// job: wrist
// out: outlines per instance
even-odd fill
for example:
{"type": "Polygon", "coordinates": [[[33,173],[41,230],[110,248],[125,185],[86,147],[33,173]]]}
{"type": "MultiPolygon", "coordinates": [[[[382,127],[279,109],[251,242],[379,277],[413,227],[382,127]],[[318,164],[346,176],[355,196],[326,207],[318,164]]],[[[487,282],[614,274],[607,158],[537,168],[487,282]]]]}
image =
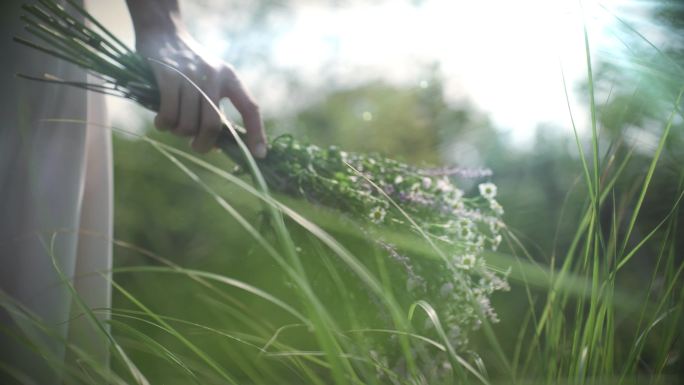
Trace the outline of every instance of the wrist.
{"type": "Polygon", "coordinates": [[[180,17],[179,11],[177,7],[163,6],[164,2],[128,0],[130,14],[134,29],[136,41],[136,46],[146,45],[152,42],[165,39],[169,37],[183,35],[184,29],[180,17]]]}
{"type": "Polygon", "coordinates": [[[177,17],[173,15],[165,15],[157,17],[153,17],[150,15],[146,15],[134,23],[134,29],[136,41],[142,40],[146,40],[150,38],[155,38],[161,36],[172,36],[181,34],[183,29],[181,24],[177,17]]]}

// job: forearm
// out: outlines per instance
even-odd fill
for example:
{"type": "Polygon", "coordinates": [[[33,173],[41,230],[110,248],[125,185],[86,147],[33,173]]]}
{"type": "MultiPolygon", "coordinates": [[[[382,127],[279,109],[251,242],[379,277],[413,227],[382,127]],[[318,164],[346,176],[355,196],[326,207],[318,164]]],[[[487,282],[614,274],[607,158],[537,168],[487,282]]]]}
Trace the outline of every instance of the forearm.
{"type": "Polygon", "coordinates": [[[162,33],[177,32],[180,25],[180,12],[178,0],[126,0],[133,24],[135,32],[137,38],[149,33],[162,33]]]}

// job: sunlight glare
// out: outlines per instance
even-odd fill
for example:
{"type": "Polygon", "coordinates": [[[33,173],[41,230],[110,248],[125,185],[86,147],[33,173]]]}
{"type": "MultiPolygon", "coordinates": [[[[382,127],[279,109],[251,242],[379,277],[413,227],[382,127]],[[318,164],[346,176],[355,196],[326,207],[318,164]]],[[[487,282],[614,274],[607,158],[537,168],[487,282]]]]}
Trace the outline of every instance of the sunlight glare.
{"type": "MultiPolygon", "coordinates": [[[[378,76],[389,81],[423,85],[424,68],[438,62],[445,81],[445,91],[449,100],[455,102],[467,98],[491,115],[494,122],[504,130],[510,130],[514,141],[525,142],[530,140],[537,125],[544,122],[568,127],[568,112],[562,85],[561,64],[571,87],[587,75],[581,11],[576,1],[547,2],[542,0],[461,2],[446,0],[429,0],[416,7],[407,2],[383,2],[371,5],[355,5],[333,9],[328,6],[303,5],[296,11],[291,29],[276,38],[274,61],[275,65],[295,70],[315,81],[323,71],[332,71],[352,84],[378,76]]],[[[596,4],[585,7],[592,44],[603,45],[606,40],[603,34],[607,21],[596,4]]],[[[581,121],[586,116],[583,99],[571,102],[581,121]]]]}

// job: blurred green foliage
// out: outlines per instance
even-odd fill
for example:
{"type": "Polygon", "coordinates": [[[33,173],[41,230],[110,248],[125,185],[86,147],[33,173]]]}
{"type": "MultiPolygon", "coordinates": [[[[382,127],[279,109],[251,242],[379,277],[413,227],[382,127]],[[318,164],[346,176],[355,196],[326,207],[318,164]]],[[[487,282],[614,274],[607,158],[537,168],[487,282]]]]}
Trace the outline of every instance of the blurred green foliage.
{"type": "MultiPolygon", "coordinates": [[[[488,167],[494,171],[493,181],[498,185],[500,201],[506,210],[505,221],[529,251],[532,260],[545,266],[559,267],[576,233],[580,216],[588,204],[580,160],[571,127],[538,126],[534,140],[528,148],[515,147],[496,129],[485,115],[466,102],[455,106],[445,101],[439,69],[430,68],[428,87],[403,87],[376,81],[345,89],[331,89],[324,97],[291,116],[275,117],[267,123],[273,135],[287,132],[319,146],[336,145],[345,150],[381,153],[419,165],[462,165],[473,168],[488,167]]],[[[283,298],[293,299],[295,294],[274,263],[267,259],[248,235],[204,191],[145,143],[115,135],[115,238],[154,252],[183,266],[221,273],[247,282],[283,298]]],[[[654,149],[673,108],[673,100],[682,85],[656,71],[633,72],[617,63],[603,62],[596,74],[597,90],[611,96],[597,108],[606,179],[628,157],[622,177],[610,195],[602,213],[603,231],[625,232],[625,225],[613,226],[613,207],[620,223],[630,217],[654,149]]],[[[124,274],[116,278],[162,315],[180,315],[227,331],[244,321],[239,313],[229,316],[204,313],[210,298],[190,284],[179,286],[178,281],[124,274]]],[[[684,124],[680,112],[675,114],[673,127],[631,239],[632,246],[650,232],[673,209],[684,173],[684,124]]],[[[530,309],[529,297],[522,286],[514,286],[512,293],[498,295],[493,300],[503,322],[494,328],[509,355],[519,343],[517,326],[530,309]]],[[[628,295],[643,298],[645,282],[651,282],[654,260],[661,247],[657,237],[643,247],[625,268],[618,284],[628,295]]],[[[210,184],[253,223],[262,223],[258,203],[227,183],[209,178],[210,184]]],[[[329,302],[339,295],[364,297],[364,291],[340,293],[323,272],[328,268],[313,253],[306,256],[313,281],[319,294],[329,302]]],[[[678,39],[663,52],[670,56],[650,55],[644,67],[681,71],[681,43],[678,39]]],[[[158,263],[125,246],[115,248],[115,266],[158,263]]],[[[374,258],[367,243],[333,228],[332,232],[372,264],[374,258]]],[[[238,294],[235,298],[254,314],[270,314],[263,323],[284,324],[289,316],[260,311],[260,304],[238,294]]],[[[617,333],[632,341],[636,323],[634,310],[623,313],[617,333]]],[[[216,354],[243,361],[259,360],[249,349],[225,351],[218,347],[216,354]]],[[[149,136],[188,150],[186,142],[149,130],[149,136]]],[[[476,338],[474,349],[487,360],[495,355],[483,340],[476,338]]],[[[677,373],[683,366],[681,340],[668,372],[677,373]]],[[[233,166],[223,155],[215,152],[206,158],[226,170],[233,166]]],[[[300,346],[307,344],[307,334],[300,330],[288,335],[300,346]]],[[[677,12],[664,12],[681,35],[681,19],[673,16],[677,12]]],[[[681,262],[684,237],[676,237],[677,260],[681,262]]],[[[372,305],[353,310],[367,313],[367,319],[372,320],[372,305]]],[[[129,306],[121,296],[116,296],[114,308],[129,306]]],[[[633,49],[636,55],[647,47],[635,40],[633,49]]],[[[475,186],[474,180],[465,179],[460,182],[465,189],[475,186]]],[[[342,321],[349,309],[334,309],[342,321]]],[[[317,218],[317,209],[307,208],[308,217],[317,218]]],[[[537,300],[546,293],[533,291],[530,298],[537,300]]],[[[678,223],[684,223],[684,211],[679,211],[678,223]]],[[[500,374],[500,368],[488,368],[492,375],[500,374]]],[[[294,233],[303,244],[307,243],[304,235],[294,233]]],[[[173,373],[165,373],[160,378],[173,378],[173,373]]],[[[652,287],[656,295],[664,288],[652,287]]],[[[271,232],[264,222],[264,235],[271,232]]],[[[163,333],[149,329],[160,338],[163,333]]]]}
{"type": "MultiPolygon", "coordinates": [[[[538,127],[534,145],[526,151],[510,146],[482,114],[468,105],[450,106],[444,101],[438,81],[433,80],[429,88],[402,88],[377,82],[331,93],[320,102],[303,110],[289,121],[270,122],[269,126],[281,127],[285,125],[295,127],[293,134],[319,145],[335,144],[345,149],[359,151],[376,151],[418,164],[443,165],[453,143],[468,144],[477,150],[483,163],[470,166],[487,166],[494,171],[493,181],[499,186],[500,198],[506,210],[505,221],[526,246],[535,260],[543,264],[560,264],[576,230],[580,214],[587,204],[584,184],[574,142],[566,127],[538,127]],[[373,118],[364,120],[363,112],[370,112],[373,118]]],[[[115,232],[117,238],[151,251],[184,266],[219,273],[242,280],[287,299],[294,299],[295,295],[277,268],[254,243],[252,239],[198,186],[146,143],[117,136],[115,140],[116,215],[115,232]]],[[[146,279],[144,275],[123,275],[118,279],[161,314],[189,317],[221,329],[237,327],[241,320],[217,318],[205,313],[206,298],[199,300],[196,288],[162,278],[146,279]]],[[[682,169],[676,162],[681,147],[672,143],[658,172],[633,238],[638,240],[662,219],[672,207],[682,169]]],[[[518,329],[505,326],[518,322],[529,310],[523,287],[514,286],[513,292],[495,296],[494,302],[503,322],[495,328],[502,341],[515,341],[518,329]]],[[[638,184],[648,165],[649,154],[635,156],[627,165],[628,183],[615,188],[615,204],[623,207],[623,214],[627,215],[638,184]]],[[[261,223],[258,202],[223,181],[213,180],[212,185],[254,223],[261,223]]],[[[649,276],[658,242],[647,245],[629,266],[633,280],[622,283],[637,294],[649,276]]],[[[325,266],[311,264],[317,258],[312,255],[306,259],[319,295],[332,302],[340,294],[324,275],[325,266]]],[[[119,266],[156,262],[125,248],[117,248],[115,262],[119,266]]],[[[371,264],[374,257],[364,251],[372,248],[357,239],[344,242],[371,264]]],[[[152,137],[187,149],[186,142],[149,130],[152,137]]],[[[207,158],[225,170],[233,166],[222,154],[214,153],[207,158]]],[[[476,350],[486,358],[491,354],[485,342],[476,338],[476,350]]],[[[287,316],[261,312],[255,307],[255,314],[268,314],[283,323],[287,316]]],[[[370,305],[354,310],[360,313],[374,311],[370,305]]],[[[606,112],[621,107],[617,98],[606,112]]],[[[126,300],[116,297],[115,306],[125,306],[126,300]]],[[[300,345],[306,340],[305,334],[296,334],[300,345]]],[[[464,187],[473,186],[473,180],[462,180],[464,187]]],[[[309,218],[316,218],[316,209],[309,209],[309,218]]],[[[364,298],[362,290],[349,295],[364,298]]],[[[337,309],[340,317],[344,317],[345,309],[337,309]]],[[[234,350],[231,355],[248,354],[234,350]]],[[[332,232],[341,240],[344,234],[332,232]]],[[[607,213],[606,228],[611,220],[607,213]]],[[[263,233],[270,234],[266,225],[263,233]]],[[[513,350],[513,342],[506,349],[513,350]]]]}

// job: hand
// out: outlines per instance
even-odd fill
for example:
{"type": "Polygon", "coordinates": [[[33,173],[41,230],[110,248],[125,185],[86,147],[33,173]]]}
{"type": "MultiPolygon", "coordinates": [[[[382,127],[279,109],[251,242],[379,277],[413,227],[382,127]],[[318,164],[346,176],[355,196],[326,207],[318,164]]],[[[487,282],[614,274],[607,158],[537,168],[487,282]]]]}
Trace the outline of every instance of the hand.
{"type": "MultiPolygon", "coordinates": [[[[222,98],[227,97],[241,115],[247,132],[247,144],[253,155],[258,158],[265,158],[267,149],[266,140],[259,108],[242,84],[234,69],[228,64],[219,60],[213,60],[198,54],[197,45],[186,32],[175,29],[171,31],[136,32],[136,49],[145,57],[155,59],[174,67],[195,83],[216,106],[222,98]]],[[[160,107],[154,122],[158,130],[168,130],[177,135],[192,138],[191,145],[194,150],[204,153],[212,149],[215,145],[222,126],[219,116],[206,99],[195,86],[177,72],[158,63],[150,62],[160,91],[160,107]]]]}

